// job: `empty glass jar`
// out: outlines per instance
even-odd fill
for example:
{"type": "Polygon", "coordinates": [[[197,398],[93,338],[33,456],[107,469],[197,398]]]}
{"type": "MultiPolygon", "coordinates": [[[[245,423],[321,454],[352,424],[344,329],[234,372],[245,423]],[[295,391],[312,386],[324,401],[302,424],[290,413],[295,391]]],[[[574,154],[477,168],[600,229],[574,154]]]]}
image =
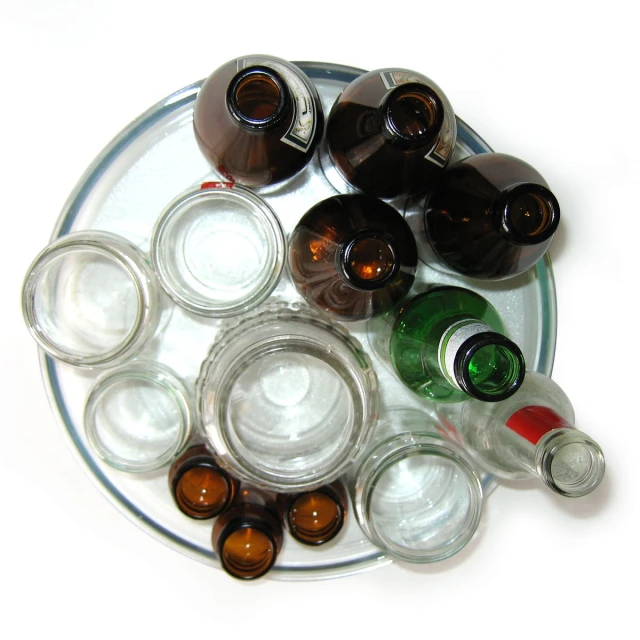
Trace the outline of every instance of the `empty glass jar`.
{"type": "Polygon", "coordinates": [[[197,387],[197,408],[204,437],[233,475],[262,487],[284,493],[308,490],[329,483],[343,472],[367,440],[377,416],[377,379],[366,354],[344,328],[298,305],[284,305],[273,305],[227,329],[217,339],[202,367],[197,387]]]}
{"type": "Polygon", "coordinates": [[[160,314],[159,287],[154,273],[141,251],[127,240],[115,234],[101,231],[79,231],[60,237],[41,252],[30,266],[23,285],[22,302],[24,318],[34,339],[51,357],[72,365],[87,367],[110,367],[121,363],[138,352],[155,332],[160,314]]]}

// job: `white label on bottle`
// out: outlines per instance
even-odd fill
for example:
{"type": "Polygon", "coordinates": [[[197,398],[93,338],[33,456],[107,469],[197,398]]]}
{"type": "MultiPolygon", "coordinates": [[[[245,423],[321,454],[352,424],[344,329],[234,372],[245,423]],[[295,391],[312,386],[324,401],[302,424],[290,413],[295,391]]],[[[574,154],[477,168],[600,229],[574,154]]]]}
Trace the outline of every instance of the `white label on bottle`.
{"type": "Polygon", "coordinates": [[[447,99],[437,85],[423,76],[404,70],[388,70],[379,72],[380,77],[386,89],[389,90],[398,85],[414,82],[427,85],[441,100],[444,110],[443,122],[439,136],[431,150],[425,155],[425,159],[441,167],[445,166],[452,152],[455,141],[454,133],[456,129],[454,113],[447,99]]]}
{"type": "Polygon", "coordinates": [[[456,379],[454,365],[456,354],[464,342],[469,338],[477,334],[491,331],[490,327],[484,324],[471,319],[466,319],[455,323],[448,328],[441,337],[438,349],[440,369],[444,377],[456,388],[462,390],[456,379]]]}
{"type": "Polygon", "coordinates": [[[307,152],[313,140],[317,122],[313,97],[305,82],[297,74],[281,63],[268,59],[254,58],[238,59],[238,67],[239,71],[249,66],[258,65],[269,67],[278,73],[286,83],[293,99],[294,115],[290,128],[281,139],[281,141],[303,152],[307,152]]]}

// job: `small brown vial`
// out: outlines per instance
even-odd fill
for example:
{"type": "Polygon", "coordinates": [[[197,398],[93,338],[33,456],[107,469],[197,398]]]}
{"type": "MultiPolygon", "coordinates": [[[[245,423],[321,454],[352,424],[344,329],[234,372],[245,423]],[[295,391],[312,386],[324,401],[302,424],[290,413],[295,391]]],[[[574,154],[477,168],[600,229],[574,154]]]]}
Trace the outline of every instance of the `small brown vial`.
{"type": "Polygon", "coordinates": [[[414,282],[418,259],[415,239],[407,223],[391,205],[372,197],[361,194],[351,194],[331,197],[315,205],[300,220],[291,235],[289,246],[289,264],[291,277],[298,291],[310,305],[343,321],[362,320],[390,309],[406,295],[414,282]]]}
{"type": "Polygon", "coordinates": [[[520,274],[535,264],[547,251],[560,219],[560,208],[557,200],[538,171],[518,158],[498,153],[486,153],[466,158],[446,170],[434,185],[428,199],[425,212],[425,229],[430,245],[426,250],[425,260],[436,268],[438,261],[458,274],[479,279],[503,279],[520,274]]]}
{"type": "Polygon", "coordinates": [[[278,496],[283,507],[285,525],[292,536],[301,543],[314,546],[321,545],[335,538],[344,525],[347,513],[347,501],[346,492],[341,482],[337,481],[312,491],[291,495],[278,496]]]}
{"type": "Polygon", "coordinates": [[[453,110],[442,90],[428,78],[412,71],[400,69],[384,69],[366,73],[349,84],[335,102],[327,121],[327,150],[330,158],[346,181],[364,193],[383,198],[415,194],[425,190],[441,172],[448,162],[454,149],[456,137],[456,122],[453,110]]]}
{"type": "Polygon", "coordinates": [[[227,472],[220,468],[215,459],[203,444],[189,447],[172,465],[169,472],[169,484],[175,503],[184,514],[195,519],[206,519],[215,517],[231,504],[237,489],[237,481],[230,476],[227,472]]]}
{"type": "Polygon", "coordinates": [[[201,151],[217,171],[230,180],[251,187],[274,184],[287,179],[302,170],[311,159],[323,133],[324,119],[321,102],[316,87],[299,68],[285,60],[268,56],[252,56],[228,62],[210,75],[201,87],[194,106],[194,132],[201,151]]]}
{"type": "Polygon", "coordinates": [[[245,580],[256,579],[266,574],[274,564],[282,545],[283,533],[278,512],[276,495],[242,484],[231,507],[217,519],[212,532],[212,545],[219,557],[223,569],[234,577],[245,580]]]}

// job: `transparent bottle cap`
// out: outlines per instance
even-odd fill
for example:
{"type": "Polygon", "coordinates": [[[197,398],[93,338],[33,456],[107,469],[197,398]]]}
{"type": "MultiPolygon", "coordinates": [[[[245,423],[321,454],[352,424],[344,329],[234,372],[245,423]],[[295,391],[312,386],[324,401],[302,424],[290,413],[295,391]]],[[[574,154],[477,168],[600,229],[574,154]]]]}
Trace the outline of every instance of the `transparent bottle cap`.
{"type": "Polygon", "coordinates": [[[284,308],[264,312],[243,321],[220,337],[203,366],[198,384],[198,406],[205,435],[214,449],[232,473],[259,486],[282,492],[302,491],[318,487],[335,479],[351,461],[367,439],[376,414],[377,400],[377,382],[369,361],[358,343],[342,328],[310,312],[284,308]]]}
{"type": "Polygon", "coordinates": [[[185,444],[191,432],[192,414],[187,389],[170,369],[157,363],[140,361],[129,364],[109,372],[98,379],[87,400],[84,419],[86,436],[93,449],[100,458],[113,467],[130,472],[145,472],[155,470],[169,463],[185,444]]]}
{"type": "Polygon", "coordinates": [[[373,451],[363,466],[364,473],[360,472],[355,494],[361,494],[365,520],[372,540],[387,552],[401,560],[424,563],[440,561],[458,552],[469,542],[477,528],[482,510],[482,491],[479,478],[461,450],[456,445],[425,434],[404,434],[387,441],[373,451]],[[368,463],[370,471],[365,470],[368,463]]]}
{"type": "Polygon", "coordinates": [[[159,219],[154,230],[151,252],[153,264],[161,284],[170,297],[179,305],[192,312],[209,317],[225,317],[235,315],[256,306],[268,297],[277,284],[284,265],[286,240],[280,223],[276,215],[266,202],[244,187],[220,183],[221,186],[193,190],[181,195],[168,206],[159,219]]]}
{"type": "Polygon", "coordinates": [[[142,347],[155,331],[159,316],[159,302],[157,282],[154,273],[141,252],[130,242],[114,234],[98,231],[83,231],[69,234],[58,239],[42,251],[29,268],[23,287],[22,300],[24,317],[33,337],[47,353],[58,360],[77,366],[113,366],[130,357],[142,347]]]}

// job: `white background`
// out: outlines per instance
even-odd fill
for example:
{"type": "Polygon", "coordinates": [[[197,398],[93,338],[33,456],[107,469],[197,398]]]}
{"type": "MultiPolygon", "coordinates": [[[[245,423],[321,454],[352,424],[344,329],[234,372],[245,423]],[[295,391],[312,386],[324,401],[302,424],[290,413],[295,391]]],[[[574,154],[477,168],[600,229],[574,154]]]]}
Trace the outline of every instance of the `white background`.
{"type": "Polygon", "coordinates": [[[637,20],[628,3],[546,2],[337,2],[313,3],[84,0],[5,2],[0,7],[0,136],[2,332],[1,407],[0,637],[181,637],[357,637],[488,637],[496,638],[638,636],[640,474],[638,251],[640,237],[637,20]],[[439,82],[459,114],[497,150],[522,157],[541,171],[561,202],[563,218],[552,252],[558,295],[559,325],[554,377],[573,400],[579,427],[599,441],[607,456],[607,476],[595,494],[575,502],[556,497],[533,483],[501,487],[488,501],[480,534],[461,554],[438,565],[421,568],[396,565],[358,576],[315,583],[239,582],[166,548],[127,521],[105,500],[76,463],[49,408],[39,373],[37,350],[21,320],[19,300],[22,278],[32,258],[44,247],[64,201],[83,171],[109,140],[141,112],[171,92],[205,76],[226,60],[250,53],[266,53],[292,60],[321,60],[369,69],[390,66],[412,67],[439,82]]]}

